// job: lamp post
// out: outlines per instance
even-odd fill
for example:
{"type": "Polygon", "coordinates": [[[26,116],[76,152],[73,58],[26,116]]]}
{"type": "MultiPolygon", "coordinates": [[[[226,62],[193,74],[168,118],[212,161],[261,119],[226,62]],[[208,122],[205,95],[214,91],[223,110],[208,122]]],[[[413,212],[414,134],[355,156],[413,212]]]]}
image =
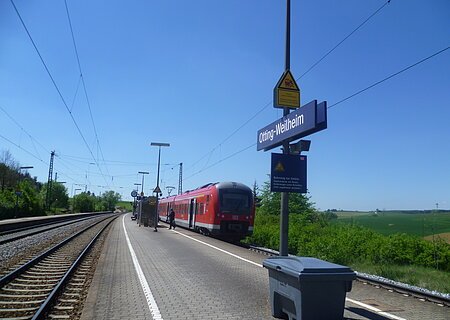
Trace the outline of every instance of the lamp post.
{"type": "Polygon", "coordinates": [[[144,178],[145,174],[149,174],[149,172],[144,171],[140,171],[137,173],[142,174],[141,192],[141,199],[139,207],[139,227],[141,224],[142,210],[142,206],[144,195],[144,178]]]}
{"type": "MultiPolygon", "coordinates": [[[[137,220],[139,224],[140,227],[141,223],[141,201],[139,201],[139,207],[138,214],[139,216],[137,220]]],[[[136,190],[138,190],[138,187],[142,185],[141,183],[134,183],[135,187],[136,185],[136,190]]],[[[139,199],[140,200],[141,200],[140,196],[139,199]]]]}
{"type": "Polygon", "coordinates": [[[145,174],[149,174],[149,172],[141,171],[137,172],[140,174],[142,174],[142,178],[141,191],[141,196],[144,196],[144,178],[145,174]]]}
{"type": "Polygon", "coordinates": [[[158,209],[159,195],[161,194],[161,190],[159,186],[159,179],[160,167],[160,163],[161,147],[169,147],[170,145],[169,143],[165,143],[151,142],[151,146],[157,146],[159,150],[158,151],[158,160],[157,179],[157,183],[156,187],[153,192],[156,193],[156,209],[155,226],[155,230],[153,231],[157,231],[157,224],[159,215],[158,213],[158,209]]]}
{"type": "Polygon", "coordinates": [[[168,186],[166,187],[168,194],[168,196],[170,196],[173,189],[174,191],[175,187],[171,186],[168,186]]]}

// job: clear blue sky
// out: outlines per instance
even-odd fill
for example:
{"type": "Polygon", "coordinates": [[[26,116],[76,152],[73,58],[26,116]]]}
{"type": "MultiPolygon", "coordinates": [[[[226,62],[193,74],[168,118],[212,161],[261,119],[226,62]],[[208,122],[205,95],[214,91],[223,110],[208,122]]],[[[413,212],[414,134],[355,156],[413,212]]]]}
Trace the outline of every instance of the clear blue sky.
{"type": "MultiPolygon", "coordinates": [[[[47,181],[50,150],[57,151],[54,166],[59,181],[65,181],[70,192],[86,183],[95,194],[111,189],[121,193],[126,200],[135,184],[142,182],[138,171],[150,171],[145,178],[145,194],[156,186],[157,148],[149,146],[152,141],[170,143],[171,147],[162,149],[161,187],[178,186],[178,163],[183,162],[183,190],[192,189],[209,182],[222,181],[238,181],[251,186],[255,181],[260,185],[267,181],[270,170],[270,152],[256,152],[256,131],[283,116],[282,112],[271,105],[273,88],[284,70],[285,16],[285,0],[79,1],[67,0],[84,81],[98,138],[94,131],[73,44],[64,1],[37,1],[13,0],[62,95],[63,100],[51,81],[10,0],[0,3],[0,150],[9,150],[21,166],[35,166],[29,172],[43,182],[47,181]],[[69,109],[84,137],[86,144],[74,124],[69,109]]],[[[310,136],[312,142],[308,158],[308,190],[313,202],[321,209],[419,209],[450,208],[450,49],[328,110],[328,129],[310,136]]],[[[333,104],[370,85],[450,46],[450,1],[393,0],[299,81],[302,104],[315,99],[333,104]]],[[[314,1],[292,0],[292,31],[291,70],[296,79],[387,1],[381,0],[314,1]]]]}

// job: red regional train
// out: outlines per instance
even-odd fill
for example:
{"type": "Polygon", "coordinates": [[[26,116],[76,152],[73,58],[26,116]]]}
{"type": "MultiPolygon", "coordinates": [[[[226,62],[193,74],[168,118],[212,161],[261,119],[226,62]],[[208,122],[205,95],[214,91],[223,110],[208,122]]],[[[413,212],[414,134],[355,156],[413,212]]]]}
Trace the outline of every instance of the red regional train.
{"type": "Polygon", "coordinates": [[[253,193],[251,189],[243,184],[234,182],[219,182],[205,185],[194,190],[191,190],[178,195],[160,199],[158,207],[158,212],[160,220],[167,221],[170,209],[173,208],[175,212],[175,221],[176,225],[220,238],[235,241],[242,239],[252,234],[255,212],[253,193]]]}

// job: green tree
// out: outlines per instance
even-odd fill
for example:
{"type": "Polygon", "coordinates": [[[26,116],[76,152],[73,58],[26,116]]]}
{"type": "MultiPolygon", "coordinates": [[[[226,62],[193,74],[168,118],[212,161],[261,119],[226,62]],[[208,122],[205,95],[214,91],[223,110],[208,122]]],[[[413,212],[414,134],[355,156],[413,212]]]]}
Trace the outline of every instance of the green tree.
{"type": "Polygon", "coordinates": [[[28,172],[22,173],[20,170],[20,164],[14,160],[9,151],[1,150],[0,155],[0,219],[4,219],[13,218],[17,216],[21,217],[35,215],[40,215],[44,214],[41,203],[41,199],[39,195],[39,191],[42,185],[36,181],[36,177],[32,178],[28,172]]]}
{"type": "Polygon", "coordinates": [[[73,208],[74,212],[94,212],[95,210],[96,198],[88,192],[84,192],[82,193],[77,195],[73,197],[73,208]]]}
{"type": "MultiPolygon", "coordinates": [[[[270,182],[268,181],[264,183],[260,193],[258,197],[260,198],[260,205],[257,209],[257,213],[264,214],[271,214],[278,215],[280,214],[281,198],[281,193],[277,192],[270,192],[270,182]]],[[[315,209],[313,204],[308,197],[302,194],[294,193],[289,193],[289,214],[302,214],[307,220],[314,221],[318,220],[318,215],[315,209]]]]}
{"type": "Polygon", "coordinates": [[[114,211],[116,204],[121,200],[121,196],[119,193],[112,191],[107,191],[100,197],[100,201],[101,207],[100,205],[100,210],[109,211],[114,211]]]}
{"type": "MultiPolygon", "coordinates": [[[[68,208],[69,206],[69,197],[67,188],[62,183],[54,182],[53,181],[51,190],[49,204],[50,202],[50,208],[68,208]]],[[[48,183],[45,183],[42,188],[41,192],[41,196],[44,202],[45,202],[47,193],[48,183]]]]}
{"type": "Polygon", "coordinates": [[[32,180],[26,179],[21,181],[18,185],[17,191],[21,191],[21,195],[16,198],[16,202],[18,199],[18,217],[23,216],[29,216],[44,215],[43,202],[39,192],[39,190],[32,180]]]}

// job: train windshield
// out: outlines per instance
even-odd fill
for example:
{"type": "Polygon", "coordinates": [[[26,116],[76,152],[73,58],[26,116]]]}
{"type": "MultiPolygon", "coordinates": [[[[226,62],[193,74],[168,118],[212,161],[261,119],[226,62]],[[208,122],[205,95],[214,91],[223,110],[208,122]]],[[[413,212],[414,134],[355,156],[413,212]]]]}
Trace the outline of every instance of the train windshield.
{"type": "Polygon", "coordinates": [[[233,189],[219,189],[220,201],[220,212],[223,213],[245,215],[249,215],[251,212],[251,195],[248,193],[233,189]]]}

